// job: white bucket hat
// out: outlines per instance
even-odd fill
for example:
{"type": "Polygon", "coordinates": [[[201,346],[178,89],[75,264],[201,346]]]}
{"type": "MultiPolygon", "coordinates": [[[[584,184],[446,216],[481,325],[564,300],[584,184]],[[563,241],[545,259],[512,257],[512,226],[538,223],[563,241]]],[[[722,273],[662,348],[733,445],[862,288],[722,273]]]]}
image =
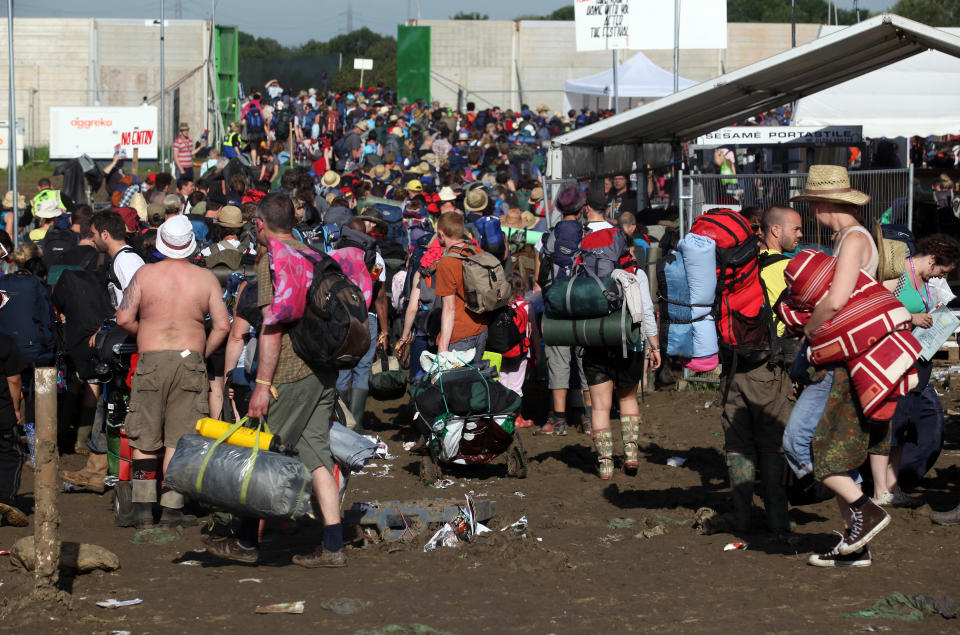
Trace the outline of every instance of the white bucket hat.
{"type": "Polygon", "coordinates": [[[45,219],[49,219],[59,217],[63,212],[58,203],[52,199],[44,199],[38,203],[37,207],[34,211],[34,216],[45,219]]]}
{"type": "Polygon", "coordinates": [[[196,249],[196,242],[193,227],[189,219],[182,215],[176,215],[165,221],[159,228],[156,246],[159,252],[168,258],[181,259],[192,256],[196,249]]]}

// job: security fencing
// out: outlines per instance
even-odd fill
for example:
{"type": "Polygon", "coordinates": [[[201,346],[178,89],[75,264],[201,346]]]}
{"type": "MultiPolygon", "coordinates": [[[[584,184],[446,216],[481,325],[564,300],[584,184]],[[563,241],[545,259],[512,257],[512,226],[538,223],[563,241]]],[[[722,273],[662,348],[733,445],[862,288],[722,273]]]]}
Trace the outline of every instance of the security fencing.
{"type": "MultiPolygon", "coordinates": [[[[711,208],[722,207],[737,209],[754,206],[764,209],[774,205],[790,206],[799,212],[803,220],[803,244],[826,246],[830,244],[829,229],[818,225],[806,202],[790,202],[790,198],[802,193],[807,177],[807,173],[769,174],[680,174],[680,233],[685,233],[691,226],[694,219],[711,208]]],[[[872,228],[875,221],[912,224],[913,214],[913,176],[911,167],[904,169],[850,171],[851,186],[872,196],[869,203],[861,209],[861,220],[868,229],[872,228]]]]}

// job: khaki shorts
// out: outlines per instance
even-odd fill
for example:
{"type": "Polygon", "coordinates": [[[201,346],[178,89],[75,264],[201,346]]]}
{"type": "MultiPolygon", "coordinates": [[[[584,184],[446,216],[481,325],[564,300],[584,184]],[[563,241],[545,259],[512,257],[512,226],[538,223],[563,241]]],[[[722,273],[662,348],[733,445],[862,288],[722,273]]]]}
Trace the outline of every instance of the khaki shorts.
{"type": "Polygon", "coordinates": [[[183,357],[180,351],[152,351],[139,354],[137,365],[132,381],[130,401],[125,426],[132,447],[145,452],[157,451],[163,447],[175,448],[181,436],[193,432],[198,419],[208,416],[209,411],[208,394],[208,383],[205,361],[199,352],[191,352],[183,357]]]}
{"type": "Polygon", "coordinates": [[[781,452],[784,429],[796,402],[792,382],[786,369],[779,367],[770,368],[764,363],[751,370],[737,373],[727,379],[730,383],[727,400],[722,412],[722,422],[725,440],[724,448],[725,452],[751,456],[761,454],[781,452]]]}

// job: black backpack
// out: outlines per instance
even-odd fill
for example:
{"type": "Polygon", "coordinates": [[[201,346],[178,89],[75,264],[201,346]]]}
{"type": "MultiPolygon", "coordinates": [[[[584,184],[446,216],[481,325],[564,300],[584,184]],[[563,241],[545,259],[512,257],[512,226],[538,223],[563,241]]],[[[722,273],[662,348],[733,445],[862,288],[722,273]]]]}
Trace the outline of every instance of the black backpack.
{"type": "Polygon", "coordinates": [[[335,245],[336,249],[351,247],[355,247],[364,252],[364,262],[368,272],[372,272],[376,265],[377,242],[372,236],[346,226],[340,228],[340,236],[335,245]]]}
{"type": "Polygon", "coordinates": [[[302,255],[313,264],[313,280],[307,292],[306,308],[303,317],[290,329],[289,333],[294,351],[316,373],[328,372],[332,369],[354,368],[370,348],[371,335],[369,330],[367,305],[361,290],[345,275],[335,260],[323,254],[304,251],[302,255]]]}
{"type": "Polygon", "coordinates": [[[510,306],[505,306],[494,313],[488,327],[487,343],[485,349],[490,352],[504,354],[523,342],[524,334],[520,332],[515,321],[515,310],[510,306]]]}
{"type": "Polygon", "coordinates": [[[48,230],[44,238],[40,241],[39,246],[42,252],[42,260],[48,269],[60,263],[61,258],[64,252],[77,246],[79,239],[79,235],[68,229],[54,227],[48,230]]]}
{"type": "Polygon", "coordinates": [[[281,110],[274,115],[274,128],[277,140],[280,141],[286,142],[289,136],[290,130],[290,124],[293,118],[293,114],[288,110],[281,110]]]}

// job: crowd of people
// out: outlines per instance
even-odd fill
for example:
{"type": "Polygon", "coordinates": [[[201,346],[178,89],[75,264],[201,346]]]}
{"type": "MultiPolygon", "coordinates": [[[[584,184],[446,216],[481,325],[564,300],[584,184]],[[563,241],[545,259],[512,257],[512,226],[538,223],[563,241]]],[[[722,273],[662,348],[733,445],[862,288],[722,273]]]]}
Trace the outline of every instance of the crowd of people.
{"type": "MultiPolygon", "coordinates": [[[[542,107],[512,111],[468,105],[463,112],[402,100],[381,87],[325,96],[312,89],[293,96],[271,81],[263,93],[253,93],[220,142],[191,138],[189,125],[181,122],[174,148],[175,173],[133,174],[119,154],[105,167],[108,210],[72,202],[43,178],[19,223],[19,246],[13,250],[12,193],[5,199],[0,242],[10,273],[0,278],[0,354],[10,390],[0,392],[0,514],[7,524],[29,522],[15,504],[24,456],[20,437],[33,422],[32,367],[56,364],[63,382],[62,451],[89,455],[83,469],[61,474],[72,485],[103,493],[108,469],[101,342],[118,329],[135,339],[137,351],[125,424],[132,449],[131,482],[137,528],[195,525],[183,496],[163,483],[163,474],[180,440],[204,416],[230,421],[268,417],[271,428],[309,469],[324,528],[316,551],[293,558],[304,567],[346,566],[337,482],[328,425],[338,401],[345,404],[362,431],[368,407],[371,368],[378,356],[395,356],[413,383],[432,371],[422,365],[423,352],[459,354],[468,363],[481,363],[495,315],[475,310],[467,262],[480,253],[492,254],[509,283],[508,303],[522,342],[501,357],[499,381],[520,396],[531,383],[544,383],[551,395],[548,413],[527,402],[515,425],[549,435],[588,434],[594,442],[598,478],[612,479],[618,461],[627,475],[637,474],[641,458],[638,395],[645,373],[669,362],[659,346],[662,332],[646,271],[649,249],[672,225],[650,203],[670,186],[651,169],[636,184],[627,173],[564,187],[550,200],[544,189],[545,141],[596,116],[588,111],[562,117],[542,107]],[[316,368],[295,351],[290,321],[277,315],[289,291],[278,272],[283,245],[293,252],[332,256],[364,293],[370,344],[350,368],[316,368]],[[582,274],[618,280],[642,333],[628,346],[550,345],[540,333],[548,287],[582,274]],[[624,456],[615,458],[613,420],[617,420],[624,456]]],[[[890,521],[885,507],[917,504],[897,486],[898,445],[937,415],[928,362],[916,362],[922,379],[901,398],[894,415],[865,426],[847,425],[822,448],[812,442],[835,386],[851,381],[836,365],[791,371],[803,340],[840,312],[854,292],[861,272],[876,278],[879,248],[856,214],[868,197],[850,187],[845,168],[815,165],[803,195],[820,224],[835,230],[833,282],[799,334],[778,321],[779,353],[726,369],[722,420],[733,505],[730,527],[749,532],[757,478],[770,532],[792,532],[785,485],[789,468],[808,491],[820,483],[837,497],[845,529],[835,550],[809,558],[815,566],[867,566],[872,561],[867,543],[890,521]],[[856,468],[868,459],[875,485],[872,498],[863,492],[856,468]]],[[[791,282],[785,271],[803,233],[800,213],[785,205],[757,211],[753,220],[767,305],[773,308],[791,282]]],[[[951,273],[960,257],[955,238],[937,234],[920,240],[901,277],[886,284],[922,327],[935,307],[927,281],[951,273]]],[[[256,563],[261,519],[244,516],[229,533],[205,536],[207,550],[216,557],[256,563]]],[[[960,525],[960,507],[935,519],[960,525]]],[[[849,389],[843,405],[855,408],[849,389]]]]}

